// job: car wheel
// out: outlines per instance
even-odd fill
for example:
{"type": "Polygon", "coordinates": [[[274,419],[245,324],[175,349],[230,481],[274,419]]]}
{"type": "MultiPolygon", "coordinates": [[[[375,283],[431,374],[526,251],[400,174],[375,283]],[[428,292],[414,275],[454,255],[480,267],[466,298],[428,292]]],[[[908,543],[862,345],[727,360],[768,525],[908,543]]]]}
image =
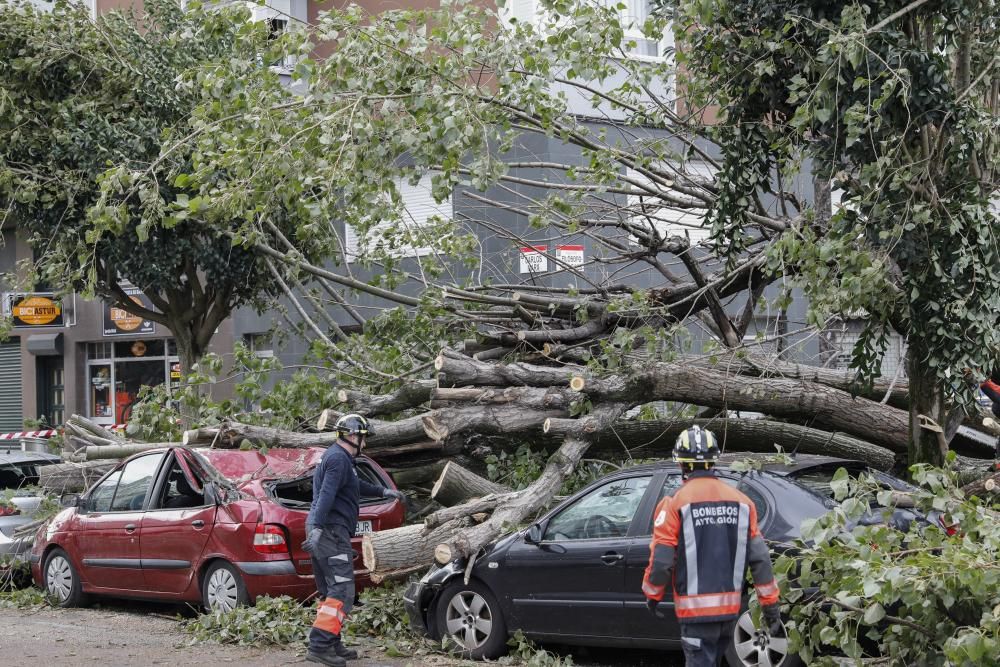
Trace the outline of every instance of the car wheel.
{"type": "Polygon", "coordinates": [[[726,661],[732,667],[799,667],[803,663],[796,654],[789,654],[788,638],[783,631],[781,636],[770,636],[755,625],[751,614],[749,610],[743,612],[737,620],[732,639],[726,651],[726,661]]]}
{"type": "Polygon", "coordinates": [[[226,561],[217,561],[211,565],[205,574],[203,581],[203,605],[208,612],[218,612],[223,613],[231,611],[239,606],[245,606],[250,603],[249,595],[242,577],[235,567],[226,561]]]}
{"type": "Polygon", "coordinates": [[[85,602],[85,596],[82,591],[81,580],[67,553],[58,548],[51,551],[46,558],[43,570],[45,590],[55,605],[62,607],[73,607],[82,606],[85,602]]]}
{"type": "Polygon", "coordinates": [[[500,606],[496,598],[488,588],[476,581],[470,581],[467,586],[460,578],[442,591],[436,606],[436,625],[442,634],[458,645],[463,656],[472,659],[494,659],[506,654],[507,631],[500,606]]]}

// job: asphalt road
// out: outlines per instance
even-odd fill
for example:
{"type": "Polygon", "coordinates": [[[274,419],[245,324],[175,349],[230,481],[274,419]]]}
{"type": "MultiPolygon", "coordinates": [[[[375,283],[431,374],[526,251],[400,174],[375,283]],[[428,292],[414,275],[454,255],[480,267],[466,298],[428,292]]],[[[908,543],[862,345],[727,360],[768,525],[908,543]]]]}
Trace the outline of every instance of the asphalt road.
{"type": "MultiPolygon", "coordinates": [[[[62,609],[46,608],[36,611],[0,608],[0,665],[50,665],[57,667],[96,665],[103,667],[124,667],[158,665],[173,667],[202,667],[206,665],[235,664],[247,667],[275,667],[287,665],[313,665],[304,660],[304,647],[284,650],[240,647],[207,643],[189,645],[189,635],[182,631],[175,617],[183,608],[171,605],[111,601],[94,608],[78,609],[62,609]]],[[[564,647],[546,647],[560,653],[572,655],[575,664],[591,667],[620,667],[631,666],[682,667],[683,659],[679,653],[628,651],[604,649],[568,649],[564,647]]],[[[352,667],[451,667],[477,664],[438,655],[424,655],[405,658],[390,658],[376,647],[361,645],[361,660],[351,662],[352,667]]]]}

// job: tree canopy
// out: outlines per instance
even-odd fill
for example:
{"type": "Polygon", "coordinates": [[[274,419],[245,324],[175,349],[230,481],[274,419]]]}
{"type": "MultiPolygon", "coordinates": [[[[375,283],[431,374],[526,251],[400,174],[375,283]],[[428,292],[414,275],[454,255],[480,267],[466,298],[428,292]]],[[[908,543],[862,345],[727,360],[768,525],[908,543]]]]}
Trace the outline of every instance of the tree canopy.
{"type": "MultiPolygon", "coordinates": [[[[244,81],[248,89],[277,77],[259,63],[268,50],[266,29],[249,22],[247,12],[183,10],[170,0],[151,0],[139,15],[112,12],[94,19],[79,3],[58,2],[47,12],[26,2],[5,2],[8,27],[0,38],[0,202],[6,218],[25,234],[35,252],[34,275],[53,289],[94,295],[169,328],[177,340],[182,363],[187,369],[202,355],[219,324],[241,305],[263,306],[280,288],[265,263],[252,249],[233,244],[225,232],[238,222],[206,218],[197,199],[185,199],[182,180],[173,175],[198,166],[198,145],[177,140],[197,132],[191,125],[193,110],[213,100],[213,91],[202,84],[209,72],[221,63],[239,63],[255,72],[244,81]],[[139,288],[149,301],[138,304],[125,290],[129,285],[139,288]],[[110,169],[116,166],[144,177],[133,181],[110,169]],[[114,204],[107,203],[108,192],[115,195],[114,204]]],[[[283,216],[272,212],[275,222],[282,224],[283,216]]]]}

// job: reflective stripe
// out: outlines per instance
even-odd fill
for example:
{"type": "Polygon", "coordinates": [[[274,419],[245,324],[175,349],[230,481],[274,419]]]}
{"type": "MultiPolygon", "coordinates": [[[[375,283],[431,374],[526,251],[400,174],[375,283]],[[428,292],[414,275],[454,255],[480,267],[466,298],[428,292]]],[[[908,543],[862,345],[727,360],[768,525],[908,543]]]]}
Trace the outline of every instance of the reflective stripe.
{"type": "Polygon", "coordinates": [[[678,610],[690,610],[703,609],[715,607],[727,607],[735,605],[738,610],[741,600],[741,596],[739,592],[725,592],[727,593],[710,594],[690,596],[678,596],[675,600],[675,608],[678,610]]]}
{"type": "Polygon", "coordinates": [[[334,575],[334,579],[335,583],[344,583],[349,582],[353,580],[353,578],[343,577],[339,577],[341,576],[334,575]]]}
{"type": "Polygon", "coordinates": [[[775,581],[765,584],[759,584],[755,585],[759,599],[762,604],[770,604],[777,601],[780,591],[778,586],[775,581]]]}
{"type": "Polygon", "coordinates": [[[335,635],[339,635],[343,624],[346,620],[346,614],[342,611],[343,602],[334,598],[326,598],[319,606],[317,612],[317,616],[312,626],[335,635]]]}
{"type": "Polygon", "coordinates": [[[644,580],[642,585],[642,589],[645,594],[650,597],[662,596],[665,591],[665,586],[656,586],[644,580]]]}
{"type": "Polygon", "coordinates": [[[741,502],[739,508],[739,514],[737,530],[737,541],[733,573],[733,589],[737,591],[742,591],[745,578],[747,563],[747,548],[749,532],[749,520],[750,516],[749,507],[741,502]]]}
{"type": "Polygon", "coordinates": [[[695,595],[698,591],[698,555],[693,520],[691,516],[691,505],[686,505],[681,510],[683,528],[685,545],[685,560],[687,579],[687,584],[686,593],[689,595],[695,595]]]}
{"type": "Polygon", "coordinates": [[[352,559],[346,554],[340,554],[338,555],[332,556],[327,560],[333,561],[335,560],[345,562],[351,562],[352,559]]]}

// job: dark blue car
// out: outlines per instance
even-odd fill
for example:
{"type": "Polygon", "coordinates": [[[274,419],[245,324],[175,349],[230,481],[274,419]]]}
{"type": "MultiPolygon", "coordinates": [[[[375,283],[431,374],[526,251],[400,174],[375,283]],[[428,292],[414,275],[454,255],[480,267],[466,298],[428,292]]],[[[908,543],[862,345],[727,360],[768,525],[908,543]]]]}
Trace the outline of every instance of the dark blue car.
{"type": "MultiPolygon", "coordinates": [[[[671,609],[659,620],[647,611],[641,584],[648,558],[654,508],[662,498],[673,493],[682,483],[680,469],[670,461],[624,469],[599,480],[561,503],[528,529],[509,534],[485,549],[475,562],[468,584],[463,580],[466,563],[460,560],[435,568],[409,587],[404,598],[412,626],[436,640],[448,634],[469,658],[495,658],[505,653],[508,636],[520,629],[530,639],[576,645],[679,649],[679,628],[671,609]]],[[[789,464],[765,464],[762,470],[735,472],[723,462],[718,468],[719,476],[748,496],[757,506],[760,530],[776,552],[799,537],[802,521],[823,515],[835,506],[829,484],[835,472],[842,466],[852,473],[870,472],[884,487],[904,492],[914,490],[907,483],[855,461],[800,454],[789,464]]],[[[727,652],[728,663],[737,666],[769,665],[784,667],[799,663],[796,656],[788,654],[787,640],[781,637],[768,638],[756,629],[750,613],[745,610],[738,620],[734,639],[727,652]]],[[[905,522],[917,517],[903,510],[892,518],[905,522]]]]}

